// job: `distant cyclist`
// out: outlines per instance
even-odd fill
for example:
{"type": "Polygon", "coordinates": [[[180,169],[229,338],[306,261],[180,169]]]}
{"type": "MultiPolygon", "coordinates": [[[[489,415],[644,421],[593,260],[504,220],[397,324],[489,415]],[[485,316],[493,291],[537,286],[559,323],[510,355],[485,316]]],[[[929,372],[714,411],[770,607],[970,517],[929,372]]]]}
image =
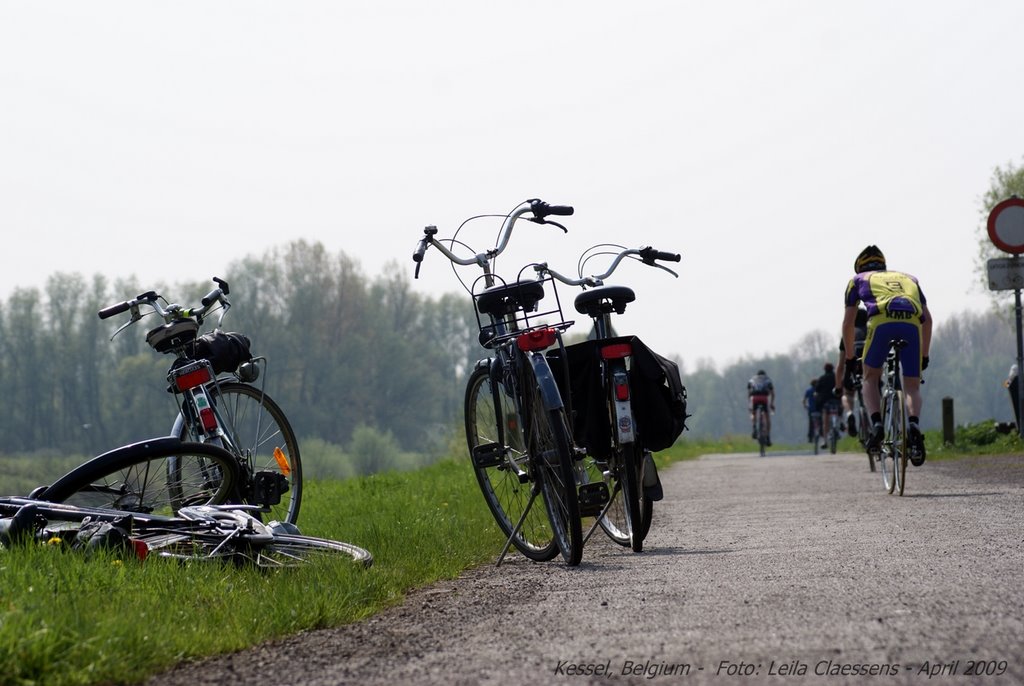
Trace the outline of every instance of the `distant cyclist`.
{"type": "MultiPolygon", "coordinates": [[[[840,340],[839,349],[838,365],[836,369],[836,388],[843,388],[842,403],[847,430],[850,436],[857,436],[857,431],[855,409],[855,390],[852,376],[845,374],[846,358],[845,341],[840,340]]],[[[854,359],[860,360],[863,354],[864,343],[867,333],[867,311],[862,307],[858,307],[854,326],[855,340],[854,359]]]]}
{"type": "Polygon", "coordinates": [[[757,406],[765,407],[766,424],[767,430],[766,445],[771,446],[771,413],[775,408],[775,393],[773,383],[764,370],[760,370],[749,380],[747,386],[750,415],[752,426],[752,438],[757,438],[756,414],[757,406]]]}
{"type": "Polygon", "coordinates": [[[858,369],[858,361],[852,355],[855,348],[855,327],[858,305],[864,303],[868,320],[863,359],[863,398],[872,423],[868,447],[869,452],[877,451],[883,438],[880,409],[881,401],[879,386],[883,367],[891,342],[900,339],[907,340],[907,346],[901,350],[900,355],[909,424],[908,435],[911,463],[918,467],[925,462],[925,446],[919,423],[922,401],[920,387],[921,371],[928,366],[932,327],[932,319],[926,300],[916,278],[906,273],[888,270],[884,255],[877,246],[869,245],[855,259],[855,275],[848,283],[845,296],[845,313],[843,323],[843,340],[847,356],[845,362],[845,377],[850,378],[858,369]]]}
{"type": "Polygon", "coordinates": [[[832,417],[831,410],[838,410],[839,400],[835,393],[836,386],[835,382],[836,378],[834,366],[826,361],[823,368],[823,374],[815,381],[815,401],[817,410],[821,412],[822,418],[822,433],[823,441],[821,447],[826,449],[825,437],[830,434],[832,417]]]}
{"type": "Polygon", "coordinates": [[[814,442],[816,438],[815,433],[815,428],[814,415],[819,413],[816,406],[815,397],[815,389],[817,379],[811,379],[808,387],[805,391],[803,401],[803,405],[807,412],[808,418],[808,442],[814,442]]]}

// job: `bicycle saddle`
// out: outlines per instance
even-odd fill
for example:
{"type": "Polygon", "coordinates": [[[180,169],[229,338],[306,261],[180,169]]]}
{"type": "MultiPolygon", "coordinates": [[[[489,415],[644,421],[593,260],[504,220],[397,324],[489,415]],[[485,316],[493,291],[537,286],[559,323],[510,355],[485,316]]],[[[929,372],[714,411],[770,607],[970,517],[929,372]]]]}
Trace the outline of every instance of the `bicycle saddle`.
{"type": "Polygon", "coordinates": [[[498,285],[489,288],[475,296],[478,311],[482,314],[501,316],[521,310],[528,312],[533,311],[544,295],[543,283],[539,281],[520,281],[515,283],[498,285]]]}
{"type": "Polygon", "coordinates": [[[604,286],[581,292],[575,299],[574,304],[577,311],[590,317],[594,317],[613,312],[620,314],[624,312],[628,303],[635,301],[635,294],[633,290],[624,286],[604,286]]]}

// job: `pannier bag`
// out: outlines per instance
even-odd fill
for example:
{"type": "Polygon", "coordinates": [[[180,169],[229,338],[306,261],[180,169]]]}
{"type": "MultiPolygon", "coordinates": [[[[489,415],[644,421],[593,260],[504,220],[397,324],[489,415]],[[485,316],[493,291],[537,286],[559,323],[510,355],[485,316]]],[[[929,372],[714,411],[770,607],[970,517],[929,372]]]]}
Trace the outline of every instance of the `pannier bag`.
{"type": "Polygon", "coordinates": [[[562,396],[571,400],[573,437],[576,443],[586,447],[588,454],[600,459],[609,457],[612,441],[612,433],[605,395],[601,384],[600,351],[602,347],[619,343],[629,343],[632,347],[632,359],[630,371],[631,400],[639,438],[644,448],[654,451],[664,450],[671,446],[686,427],[687,411],[687,393],[676,364],[652,351],[638,337],[621,337],[597,341],[589,340],[566,347],[568,370],[568,380],[563,372],[562,351],[556,348],[547,353],[562,396]]]}
{"type": "Polygon", "coordinates": [[[250,339],[242,333],[215,331],[199,336],[194,343],[194,358],[209,360],[215,373],[235,372],[242,363],[250,361],[252,357],[250,350],[250,339]]]}

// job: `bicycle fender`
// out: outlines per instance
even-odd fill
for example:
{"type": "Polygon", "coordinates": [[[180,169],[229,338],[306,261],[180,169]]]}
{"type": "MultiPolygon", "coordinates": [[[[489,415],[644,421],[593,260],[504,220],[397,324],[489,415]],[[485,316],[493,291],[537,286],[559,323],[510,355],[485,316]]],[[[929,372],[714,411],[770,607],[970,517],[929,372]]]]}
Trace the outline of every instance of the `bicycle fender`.
{"type": "Polygon", "coordinates": [[[563,402],[554,377],[545,355],[541,352],[530,352],[529,358],[546,410],[554,410],[563,408],[563,402]]]}

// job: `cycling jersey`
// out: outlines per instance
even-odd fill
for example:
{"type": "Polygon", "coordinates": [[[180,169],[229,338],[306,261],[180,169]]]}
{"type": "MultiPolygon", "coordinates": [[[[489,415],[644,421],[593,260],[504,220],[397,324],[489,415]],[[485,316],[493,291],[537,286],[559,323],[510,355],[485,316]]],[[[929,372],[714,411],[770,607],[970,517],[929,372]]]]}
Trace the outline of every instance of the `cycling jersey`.
{"type": "Polygon", "coordinates": [[[884,362],[891,341],[901,338],[908,341],[908,345],[901,353],[901,362],[904,374],[909,377],[920,376],[921,334],[926,299],[915,277],[901,272],[891,271],[860,272],[848,282],[845,297],[845,306],[852,307],[863,301],[868,315],[867,332],[863,356],[864,364],[879,369],[884,362]]]}

